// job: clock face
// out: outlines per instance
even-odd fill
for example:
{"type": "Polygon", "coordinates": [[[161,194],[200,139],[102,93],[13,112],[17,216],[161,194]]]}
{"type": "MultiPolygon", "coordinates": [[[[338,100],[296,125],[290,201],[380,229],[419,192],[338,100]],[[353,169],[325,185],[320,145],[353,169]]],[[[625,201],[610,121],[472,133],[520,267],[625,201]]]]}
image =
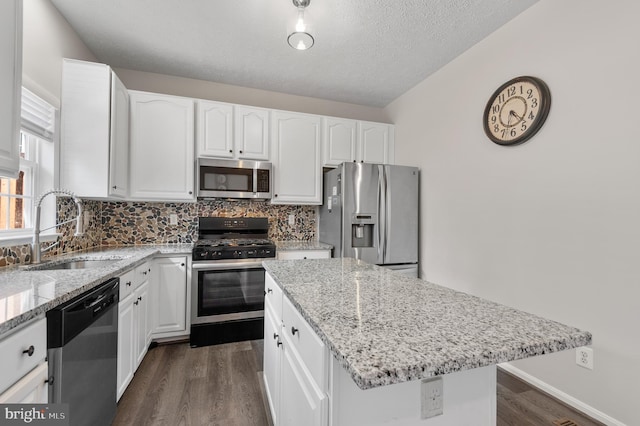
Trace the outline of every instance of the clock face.
{"type": "Polygon", "coordinates": [[[522,143],[529,139],[539,130],[546,119],[550,106],[550,91],[543,81],[534,77],[525,76],[512,79],[497,89],[487,103],[484,114],[484,130],[488,137],[494,142],[501,145],[514,145],[522,143]]]}

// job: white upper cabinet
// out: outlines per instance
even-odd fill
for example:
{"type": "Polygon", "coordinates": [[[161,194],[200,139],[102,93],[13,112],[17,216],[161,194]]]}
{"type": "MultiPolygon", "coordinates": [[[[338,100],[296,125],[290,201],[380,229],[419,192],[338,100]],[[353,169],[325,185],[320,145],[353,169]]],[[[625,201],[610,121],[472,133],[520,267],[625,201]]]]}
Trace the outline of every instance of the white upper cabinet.
{"type": "Polygon", "coordinates": [[[272,204],[313,204],[320,205],[322,196],[321,138],[321,117],[307,114],[292,113],[281,111],[273,111],[271,117],[271,135],[273,172],[273,191],[272,204]]]}
{"type": "Polygon", "coordinates": [[[382,123],[367,122],[331,117],[323,117],[323,166],[330,167],[336,166],[343,162],[359,162],[393,164],[394,158],[393,154],[394,146],[394,126],[382,123]]]}
{"type": "Polygon", "coordinates": [[[358,144],[359,158],[356,160],[371,163],[393,164],[394,160],[394,126],[382,123],[366,122],[360,121],[358,124],[358,144]]]}
{"type": "Polygon", "coordinates": [[[128,190],[129,98],[127,90],[109,66],[103,64],[67,59],[63,59],[63,66],[61,108],[60,176],[61,186],[70,190],[80,197],[98,198],[126,197],[128,190]]]}
{"type": "Polygon", "coordinates": [[[130,198],[138,200],[184,200],[191,201],[195,200],[194,189],[194,99],[151,93],[130,91],[131,112],[130,139],[130,198]]]}
{"type": "Polygon", "coordinates": [[[198,109],[197,116],[197,156],[208,156],[221,158],[263,160],[269,160],[268,130],[269,126],[269,110],[263,109],[203,100],[197,100],[198,109]]]}
{"type": "Polygon", "coordinates": [[[198,156],[208,156],[228,158],[234,158],[233,129],[233,105],[224,103],[202,100],[197,100],[197,150],[198,156]]]}
{"type": "Polygon", "coordinates": [[[235,108],[235,146],[237,151],[236,155],[238,159],[269,160],[269,111],[265,109],[236,105],[235,108]]]}
{"type": "Polygon", "coordinates": [[[19,170],[19,137],[22,70],[22,0],[1,0],[0,5],[0,55],[1,59],[0,64],[0,176],[16,177],[19,170]]]}
{"type": "Polygon", "coordinates": [[[324,166],[336,166],[344,162],[352,162],[357,160],[356,154],[357,144],[357,121],[353,120],[330,117],[325,117],[323,120],[323,162],[324,166]]]}
{"type": "Polygon", "coordinates": [[[109,192],[110,196],[125,197],[128,195],[129,141],[129,95],[126,88],[115,73],[111,72],[112,81],[111,94],[111,120],[110,145],[109,192]]]}

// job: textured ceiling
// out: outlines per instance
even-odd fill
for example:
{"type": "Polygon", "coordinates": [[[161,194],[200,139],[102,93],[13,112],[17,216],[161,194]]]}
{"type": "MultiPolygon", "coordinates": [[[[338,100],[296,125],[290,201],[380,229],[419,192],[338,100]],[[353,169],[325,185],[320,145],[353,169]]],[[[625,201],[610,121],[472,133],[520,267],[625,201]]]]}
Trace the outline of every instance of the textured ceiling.
{"type": "Polygon", "coordinates": [[[100,61],[116,67],[152,72],[378,107],[383,107],[537,1],[533,0],[327,0],[312,0],[305,16],[317,43],[309,51],[296,51],[288,46],[286,36],[296,19],[296,8],[288,0],[51,0],[100,61]]]}

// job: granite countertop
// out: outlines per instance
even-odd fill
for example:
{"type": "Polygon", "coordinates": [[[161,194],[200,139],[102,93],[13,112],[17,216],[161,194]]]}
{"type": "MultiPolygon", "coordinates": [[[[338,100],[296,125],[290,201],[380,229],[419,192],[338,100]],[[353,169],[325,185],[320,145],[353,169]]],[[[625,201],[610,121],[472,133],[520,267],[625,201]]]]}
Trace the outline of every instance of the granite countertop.
{"type": "Polygon", "coordinates": [[[0,269],[0,339],[3,334],[29,320],[43,315],[49,310],[63,303],[111,278],[119,275],[141,264],[159,254],[191,254],[192,244],[173,244],[171,245],[145,245],[114,247],[102,247],[85,251],[72,253],[45,260],[49,263],[60,263],[66,260],[109,259],[117,259],[118,261],[101,267],[72,270],[29,270],[37,267],[37,265],[15,266],[0,269]]]}
{"type": "Polygon", "coordinates": [[[292,260],[268,260],[263,262],[264,267],[282,288],[285,294],[308,322],[360,388],[365,389],[461,371],[592,344],[590,333],[480,298],[349,258],[298,261],[292,260]]]}
{"type": "Polygon", "coordinates": [[[277,251],[285,251],[308,250],[329,250],[334,249],[332,245],[320,242],[316,240],[288,240],[284,241],[275,241],[277,251]]]}

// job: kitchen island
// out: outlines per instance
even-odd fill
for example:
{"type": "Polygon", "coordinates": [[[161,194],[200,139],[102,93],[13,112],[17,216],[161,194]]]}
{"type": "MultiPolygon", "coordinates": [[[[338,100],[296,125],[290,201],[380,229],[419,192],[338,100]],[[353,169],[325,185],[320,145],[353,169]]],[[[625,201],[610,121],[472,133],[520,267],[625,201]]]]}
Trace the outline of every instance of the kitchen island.
{"type": "Polygon", "coordinates": [[[391,424],[468,425],[494,425],[496,418],[496,364],[591,344],[590,333],[480,298],[349,258],[299,261],[267,261],[263,263],[267,272],[267,301],[265,309],[265,380],[272,413],[280,426],[302,421],[320,425],[391,424]],[[291,398],[300,393],[306,396],[308,411],[300,409],[290,410],[291,398]],[[421,380],[442,376],[443,391],[421,380]],[[442,408],[442,414],[422,421],[422,413],[430,415],[442,408]],[[322,355],[310,355],[313,348],[322,355]],[[283,353],[273,355],[274,347],[283,353]],[[300,388],[294,392],[286,386],[300,388]],[[276,300],[280,291],[282,301],[276,300]],[[424,395],[424,391],[437,393],[424,395]],[[276,373],[269,371],[279,367],[276,373]]]}

